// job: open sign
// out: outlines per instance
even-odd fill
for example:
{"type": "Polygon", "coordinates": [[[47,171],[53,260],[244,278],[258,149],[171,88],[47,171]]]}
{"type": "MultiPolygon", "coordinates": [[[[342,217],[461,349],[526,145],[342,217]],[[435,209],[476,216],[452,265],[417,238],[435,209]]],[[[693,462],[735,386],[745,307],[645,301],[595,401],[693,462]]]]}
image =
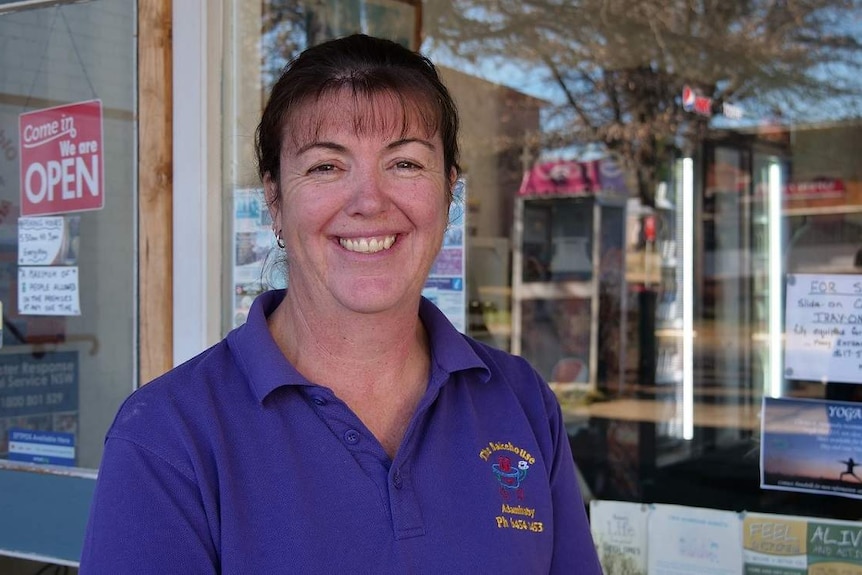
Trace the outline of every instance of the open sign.
{"type": "Polygon", "coordinates": [[[77,103],[24,113],[19,116],[21,216],[31,216],[66,213],[100,209],[104,207],[104,177],[102,127],[102,108],[100,99],[77,103]]]}

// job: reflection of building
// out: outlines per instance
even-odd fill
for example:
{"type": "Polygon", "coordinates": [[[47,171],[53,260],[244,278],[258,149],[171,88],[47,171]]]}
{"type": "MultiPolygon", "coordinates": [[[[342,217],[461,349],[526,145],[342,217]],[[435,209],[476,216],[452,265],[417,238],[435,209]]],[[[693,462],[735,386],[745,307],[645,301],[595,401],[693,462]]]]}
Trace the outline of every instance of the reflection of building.
{"type": "Polygon", "coordinates": [[[539,132],[539,114],[543,101],[513,89],[468,75],[453,69],[440,67],[440,72],[459,108],[461,124],[461,162],[468,185],[469,235],[487,238],[510,236],[514,200],[523,175],[521,155],[529,140],[539,132]]]}
{"type": "Polygon", "coordinates": [[[509,347],[510,322],[511,238],[514,203],[523,174],[521,156],[529,138],[539,132],[539,112],[542,101],[508,87],[481,79],[450,68],[440,67],[440,72],[459,108],[461,124],[461,163],[467,185],[467,278],[470,335],[505,349],[509,347]]]}

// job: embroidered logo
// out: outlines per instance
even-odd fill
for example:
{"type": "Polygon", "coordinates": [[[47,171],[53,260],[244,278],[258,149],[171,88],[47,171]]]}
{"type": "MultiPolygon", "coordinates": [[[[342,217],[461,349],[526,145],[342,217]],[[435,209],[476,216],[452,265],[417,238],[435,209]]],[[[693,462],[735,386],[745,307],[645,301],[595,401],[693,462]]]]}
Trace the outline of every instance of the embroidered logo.
{"type": "Polygon", "coordinates": [[[516,498],[519,502],[525,499],[524,483],[529,474],[531,466],[535,464],[536,460],[528,451],[509,442],[501,443],[491,442],[480,450],[479,457],[486,462],[491,462],[491,471],[499,487],[499,491],[503,501],[500,514],[494,518],[498,529],[511,529],[528,532],[539,533],[543,531],[543,522],[536,519],[536,509],[520,504],[509,505],[510,498],[516,498]]]}
{"type": "Polygon", "coordinates": [[[502,455],[498,457],[498,462],[492,465],[492,469],[500,485],[500,489],[503,499],[509,499],[509,492],[514,492],[519,500],[524,499],[524,493],[522,483],[526,477],[530,465],[524,460],[520,460],[516,467],[512,467],[511,458],[507,456],[502,455]]]}

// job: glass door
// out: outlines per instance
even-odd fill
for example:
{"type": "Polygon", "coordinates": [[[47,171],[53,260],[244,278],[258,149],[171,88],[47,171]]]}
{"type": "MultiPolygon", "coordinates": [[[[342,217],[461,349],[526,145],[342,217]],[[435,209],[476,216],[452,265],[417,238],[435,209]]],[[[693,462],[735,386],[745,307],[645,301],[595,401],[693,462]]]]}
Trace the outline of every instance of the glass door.
{"type": "Polygon", "coordinates": [[[120,403],[137,385],[137,244],[137,135],[136,0],[106,0],[87,2],[16,2],[0,4],[0,303],[3,312],[0,345],[0,555],[24,554],[69,563],[77,562],[95,472],[100,462],[104,435],[120,403]]]}

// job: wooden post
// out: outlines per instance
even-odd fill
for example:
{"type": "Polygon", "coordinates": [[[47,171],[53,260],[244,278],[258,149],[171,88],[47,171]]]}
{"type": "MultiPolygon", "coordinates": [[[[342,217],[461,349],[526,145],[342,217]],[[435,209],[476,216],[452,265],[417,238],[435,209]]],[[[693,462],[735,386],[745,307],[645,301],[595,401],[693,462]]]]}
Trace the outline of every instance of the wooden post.
{"type": "Polygon", "coordinates": [[[138,113],[139,154],[138,175],[139,210],[139,381],[142,385],[171,368],[173,348],[172,279],[172,199],[173,189],[172,136],[172,0],[138,0],[138,113]]]}

